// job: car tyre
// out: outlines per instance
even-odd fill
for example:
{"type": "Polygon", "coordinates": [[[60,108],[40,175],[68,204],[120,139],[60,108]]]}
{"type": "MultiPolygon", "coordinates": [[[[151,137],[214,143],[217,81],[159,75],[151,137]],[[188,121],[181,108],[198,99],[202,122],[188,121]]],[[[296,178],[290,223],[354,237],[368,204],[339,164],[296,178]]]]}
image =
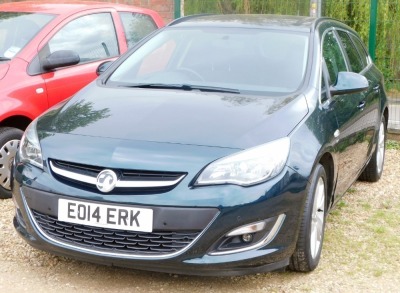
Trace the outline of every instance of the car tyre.
{"type": "Polygon", "coordinates": [[[385,155],[386,145],[386,127],[385,122],[383,117],[379,127],[377,138],[377,144],[374,152],[368,164],[360,176],[359,179],[363,181],[372,182],[378,182],[381,177],[383,171],[385,155]]]}
{"type": "Polygon", "coordinates": [[[307,196],[304,209],[302,221],[301,225],[295,250],[290,260],[289,269],[300,272],[309,272],[314,270],[317,266],[319,262],[321,254],[324,235],[326,215],[327,189],[327,180],[325,170],[322,165],[318,164],[312,173],[310,182],[307,191],[307,196]]]}
{"type": "Polygon", "coordinates": [[[11,165],[17,152],[18,148],[23,132],[19,129],[8,127],[2,127],[0,130],[0,198],[4,199],[7,198],[11,198],[11,165]]]}

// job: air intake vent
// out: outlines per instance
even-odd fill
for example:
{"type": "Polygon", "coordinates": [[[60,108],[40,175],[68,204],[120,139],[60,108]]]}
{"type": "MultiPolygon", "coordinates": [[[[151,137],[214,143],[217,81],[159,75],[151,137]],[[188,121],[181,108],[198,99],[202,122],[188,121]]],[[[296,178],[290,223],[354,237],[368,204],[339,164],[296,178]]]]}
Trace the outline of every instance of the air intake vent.
{"type": "Polygon", "coordinates": [[[73,224],[60,221],[55,217],[31,210],[38,226],[51,238],[61,242],[95,250],[114,253],[129,253],[133,255],[148,255],[161,256],[175,253],[185,248],[199,235],[201,231],[157,231],[149,233],[126,231],[100,228],[82,225],[73,224]]]}

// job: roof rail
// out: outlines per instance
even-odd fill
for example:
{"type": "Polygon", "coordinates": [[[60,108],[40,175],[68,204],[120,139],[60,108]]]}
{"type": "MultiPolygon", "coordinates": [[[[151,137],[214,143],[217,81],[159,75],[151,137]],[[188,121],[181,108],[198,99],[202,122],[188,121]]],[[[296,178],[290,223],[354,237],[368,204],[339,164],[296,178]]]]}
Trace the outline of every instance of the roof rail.
{"type": "Polygon", "coordinates": [[[210,15],[214,15],[215,14],[205,13],[203,14],[197,14],[185,16],[181,17],[170,22],[167,26],[170,26],[175,25],[188,20],[199,17],[204,16],[210,15]]]}

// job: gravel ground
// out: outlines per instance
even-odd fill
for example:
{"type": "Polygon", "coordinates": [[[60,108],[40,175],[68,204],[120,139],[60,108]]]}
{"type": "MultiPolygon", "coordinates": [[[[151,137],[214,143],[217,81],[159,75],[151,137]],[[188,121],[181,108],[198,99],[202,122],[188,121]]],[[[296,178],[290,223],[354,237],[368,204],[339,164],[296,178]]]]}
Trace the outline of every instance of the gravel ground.
{"type": "Polygon", "coordinates": [[[387,150],[385,170],[382,178],[378,183],[372,184],[357,182],[346,195],[343,200],[328,218],[327,229],[322,258],[319,266],[314,272],[306,274],[288,272],[280,273],[269,273],[237,277],[196,277],[147,272],[90,264],[55,256],[32,248],[17,236],[12,225],[12,219],[14,211],[12,200],[0,200],[0,292],[111,292],[224,292],[400,292],[400,180],[398,180],[400,172],[400,151],[387,150]],[[375,218],[382,222],[376,224],[375,218]],[[381,239],[387,240],[383,245],[381,239]]]}

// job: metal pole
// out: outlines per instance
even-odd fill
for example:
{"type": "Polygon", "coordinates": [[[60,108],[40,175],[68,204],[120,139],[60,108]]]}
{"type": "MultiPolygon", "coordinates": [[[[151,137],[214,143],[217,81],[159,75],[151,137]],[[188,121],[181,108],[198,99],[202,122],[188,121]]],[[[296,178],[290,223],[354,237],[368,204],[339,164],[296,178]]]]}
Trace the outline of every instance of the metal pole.
{"type": "Polygon", "coordinates": [[[322,0],[310,0],[310,16],[313,17],[321,17],[322,0]]]}
{"type": "Polygon", "coordinates": [[[180,17],[181,17],[181,0],[174,0],[174,18],[176,19],[180,17]]]}
{"type": "Polygon", "coordinates": [[[371,57],[374,62],[375,60],[376,40],[377,23],[378,7],[378,0],[371,0],[370,17],[370,21],[369,40],[369,52],[371,57]]]}

